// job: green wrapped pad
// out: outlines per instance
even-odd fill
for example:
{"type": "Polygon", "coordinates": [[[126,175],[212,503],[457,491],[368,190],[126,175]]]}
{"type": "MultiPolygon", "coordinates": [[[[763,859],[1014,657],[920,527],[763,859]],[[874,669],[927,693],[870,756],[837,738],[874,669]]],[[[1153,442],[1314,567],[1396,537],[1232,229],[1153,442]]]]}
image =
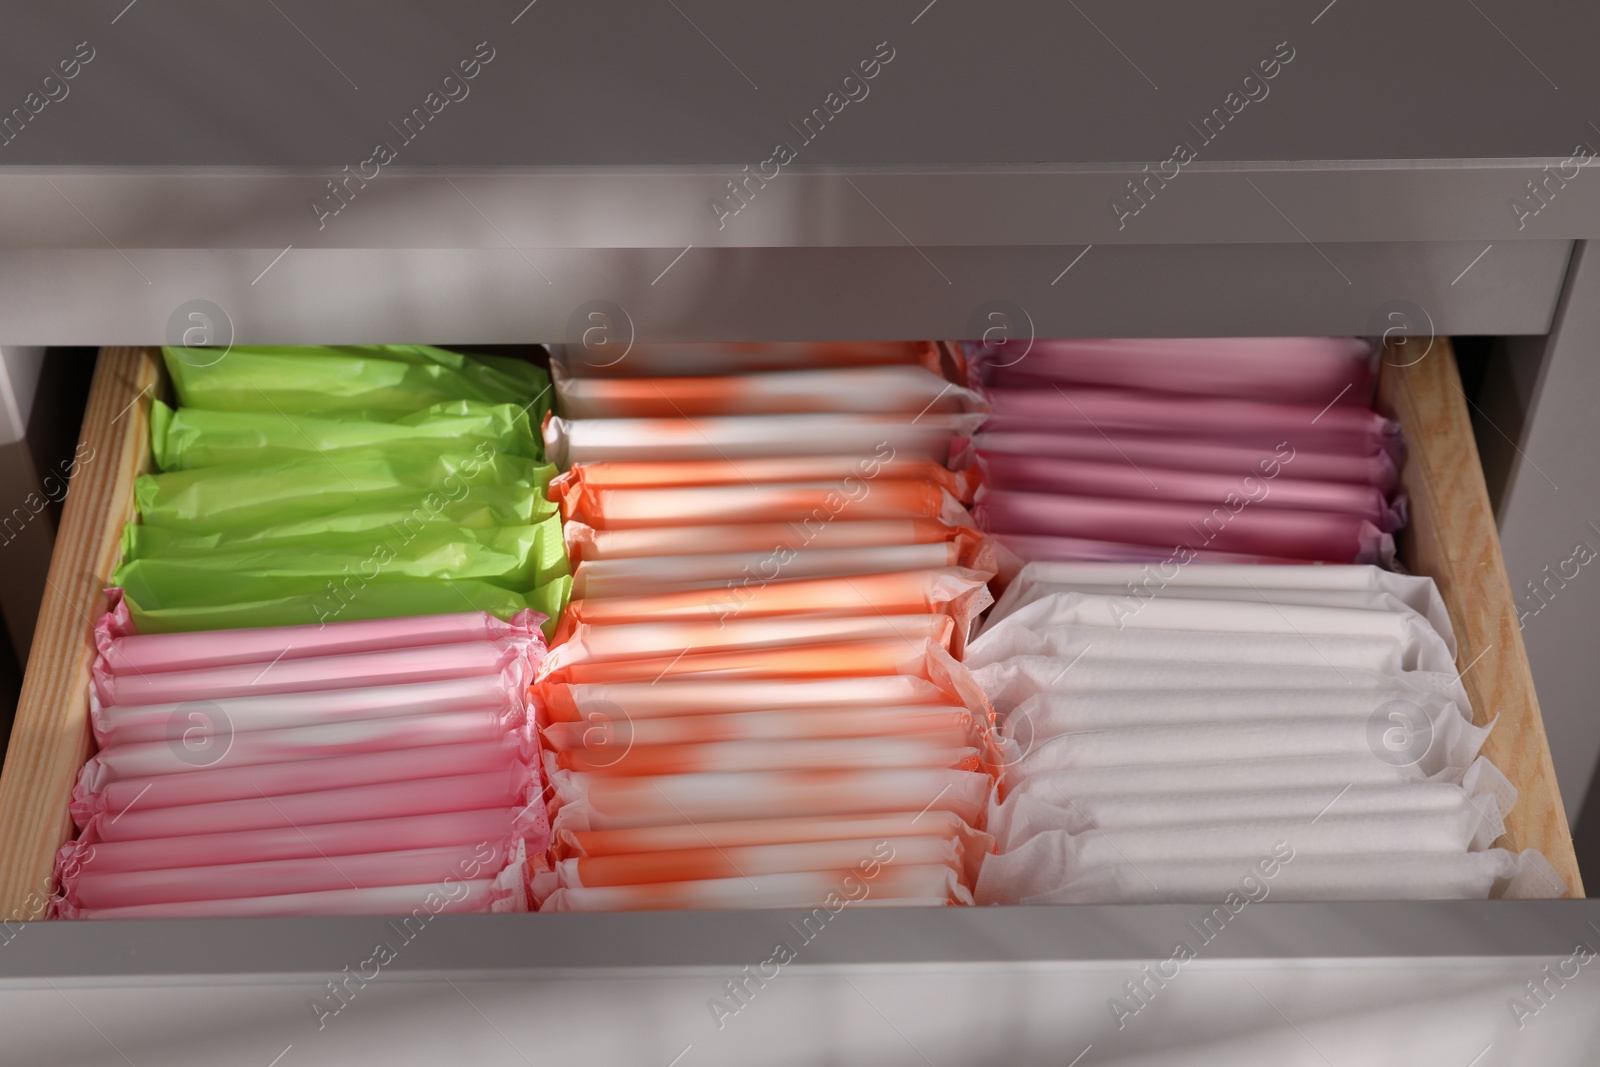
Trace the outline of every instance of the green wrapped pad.
{"type": "Polygon", "coordinates": [[[142,537],[149,538],[159,532],[174,537],[193,537],[203,551],[225,550],[333,535],[364,534],[370,544],[383,537],[414,535],[435,524],[478,530],[501,526],[532,526],[559,512],[559,505],[547,499],[544,490],[536,486],[484,486],[473,486],[456,501],[437,493],[380,505],[358,505],[330,513],[270,526],[249,526],[208,531],[193,531],[181,528],[144,526],[142,537]]]}
{"type": "Polygon", "coordinates": [[[484,442],[474,451],[441,453],[435,441],[347,449],[335,454],[311,454],[138,477],[134,488],[139,512],[145,524],[201,532],[292,523],[358,509],[421,506],[436,512],[447,501],[464,499],[475,486],[545,487],[556,468],[526,458],[497,452],[484,442]]]}
{"type": "Polygon", "coordinates": [[[270,626],[296,625],[482,610],[506,620],[519,611],[529,608],[549,617],[543,629],[548,640],[570,592],[571,578],[562,575],[524,594],[476,580],[388,579],[382,575],[370,582],[348,577],[337,583],[325,578],[288,578],[247,574],[225,574],[172,562],[147,560],[130,563],[118,573],[135,626],[140,634],[270,626]]]}
{"type": "MultiPolygon", "coordinates": [[[[537,525],[476,529],[464,529],[437,522],[419,528],[303,536],[224,549],[217,548],[218,534],[194,535],[168,529],[130,524],[125,530],[123,544],[124,569],[133,561],[163,561],[181,564],[184,573],[199,572],[245,573],[263,576],[341,578],[353,575],[369,580],[384,577],[476,579],[514,590],[525,590],[569,572],[559,516],[551,515],[537,525]]],[[[112,580],[123,585],[123,569],[112,580]]]]}
{"type": "Polygon", "coordinates": [[[345,414],[381,418],[407,415],[454,399],[494,404],[527,405],[529,418],[537,426],[548,409],[549,377],[541,367],[522,360],[496,356],[466,355],[424,345],[392,345],[384,346],[242,346],[232,348],[214,362],[206,349],[163,348],[166,364],[181,406],[226,411],[264,411],[285,414],[345,414]]]}
{"type": "Polygon", "coordinates": [[[485,442],[497,451],[541,461],[542,444],[527,416],[517,405],[451,401],[391,421],[261,412],[218,411],[187,407],[175,410],[156,400],[152,413],[152,448],[157,465],[165,472],[247,462],[254,463],[315,453],[335,453],[354,448],[429,441],[442,450],[469,451],[485,442]]]}

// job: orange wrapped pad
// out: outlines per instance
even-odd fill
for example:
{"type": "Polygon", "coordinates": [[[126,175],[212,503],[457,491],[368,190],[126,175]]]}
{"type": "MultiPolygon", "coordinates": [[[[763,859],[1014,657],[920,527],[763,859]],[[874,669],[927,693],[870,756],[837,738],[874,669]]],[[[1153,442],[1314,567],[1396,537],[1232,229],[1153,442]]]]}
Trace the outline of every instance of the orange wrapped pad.
{"type": "Polygon", "coordinates": [[[625,856],[643,853],[678,852],[706,847],[727,848],[836,840],[901,838],[921,836],[960,840],[966,863],[966,881],[972,885],[983,856],[994,850],[993,837],[973,829],[952,811],[929,810],[920,812],[772,818],[625,829],[562,831],[555,839],[556,858],[625,856]]]}
{"type": "Polygon", "coordinates": [[[789,523],[769,522],[707,527],[689,526],[667,526],[646,529],[600,530],[580,521],[568,521],[563,526],[569,557],[575,563],[626,558],[729,554],[751,552],[774,553],[785,550],[796,554],[808,549],[823,550],[929,544],[953,541],[975,543],[985,540],[975,527],[926,519],[862,521],[842,521],[789,523]]]}
{"type": "Polygon", "coordinates": [[[794,457],[753,457],[736,461],[723,459],[591,463],[576,467],[551,481],[552,497],[577,480],[595,488],[652,488],[818,482],[841,482],[848,478],[860,480],[916,480],[932,482],[964,503],[970,503],[981,477],[975,462],[956,472],[931,460],[838,456],[802,456],[794,457]]]}
{"type": "Polygon", "coordinates": [[[953,691],[923,677],[900,674],[879,677],[766,681],[674,678],[663,683],[569,684],[536,683],[530,691],[540,723],[599,723],[731,713],[758,713],[774,709],[854,710],[878,707],[962,705],[963,701],[953,691]]]}
{"type": "Polygon", "coordinates": [[[860,521],[895,519],[937,519],[952,525],[970,520],[963,506],[953,496],[930,481],[863,480],[848,488],[844,483],[806,483],[665,488],[597,488],[578,479],[559,488],[563,521],[577,520],[598,529],[611,530],[690,525],[722,525],[777,522],[831,524],[841,516],[860,521]]]}
{"type": "Polygon", "coordinates": [[[957,349],[946,349],[932,342],[746,342],[742,343],[671,343],[631,344],[624,349],[613,345],[560,345],[552,347],[552,369],[566,378],[634,378],[642,376],[721,375],[821,368],[911,365],[942,373],[947,358],[957,379],[966,380],[957,349]]]}
{"type": "Polygon", "coordinates": [[[634,777],[710,773],[737,773],[767,771],[799,771],[856,768],[951,768],[977,771],[982,764],[978,750],[967,745],[967,729],[955,727],[936,733],[860,738],[828,738],[797,740],[742,740],[698,744],[638,745],[623,750],[612,744],[545,754],[548,767],[610,777],[623,776],[634,777]]]}
{"type": "Polygon", "coordinates": [[[577,888],[748,877],[785,873],[842,870],[866,862],[867,870],[892,865],[941,865],[962,873],[966,865],[960,838],[920,835],[911,837],[850,839],[741,846],[707,846],[679,851],[662,851],[620,856],[582,857],[558,861],[555,870],[561,888],[577,888]]]}
{"type": "Polygon", "coordinates": [[[734,617],[751,618],[798,614],[833,616],[948,614],[956,621],[957,634],[966,635],[975,616],[993,601],[986,584],[988,575],[953,568],[843,577],[770,582],[726,589],[572,600],[564,613],[552,643],[560,645],[578,625],[681,621],[726,621],[734,617]]]}
{"type": "Polygon", "coordinates": [[[542,903],[540,910],[590,912],[625,910],[815,908],[812,914],[801,919],[802,924],[822,928],[816,916],[824,907],[832,915],[849,906],[927,906],[972,903],[972,895],[949,866],[941,865],[885,865],[871,879],[859,868],[821,872],[798,872],[763,876],[759,882],[745,877],[699,881],[659,883],[557,890],[542,903]]]}
{"type": "Polygon", "coordinates": [[[614,681],[635,678],[637,671],[650,669],[659,657],[705,658],[722,655],[745,656],[777,662],[779,652],[814,650],[817,656],[843,642],[875,642],[896,638],[908,652],[927,639],[948,652],[954,638],[954,620],[945,614],[835,618],[802,616],[710,622],[645,623],[602,626],[576,625],[567,640],[548,653],[540,668],[542,679],[576,681],[581,679],[567,673],[591,667],[603,672],[581,680],[599,680],[608,668],[617,672],[614,681]]]}
{"type": "Polygon", "coordinates": [[[955,769],[911,769],[798,771],[664,775],[658,777],[600,776],[557,770],[550,777],[560,804],[552,830],[587,831],[729,821],[752,815],[793,818],[915,810],[949,811],[971,826],[981,826],[991,788],[989,775],[955,769]]]}
{"type": "Polygon", "coordinates": [[[622,747],[697,744],[733,741],[769,741],[832,738],[901,737],[925,734],[946,734],[966,739],[982,725],[966,707],[931,705],[930,706],[780,709],[639,719],[625,718],[620,714],[596,716],[589,721],[551,723],[542,730],[547,747],[557,753],[589,747],[610,747],[619,752],[622,747]]]}
{"type": "Polygon", "coordinates": [[[760,373],[658,377],[573,377],[557,362],[553,376],[558,408],[566,418],[679,417],[814,413],[875,413],[919,416],[924,414],[988,411],[988,404],[980,393],[955,385],[934,371],[914,365],[789,369],[760,373]]]}

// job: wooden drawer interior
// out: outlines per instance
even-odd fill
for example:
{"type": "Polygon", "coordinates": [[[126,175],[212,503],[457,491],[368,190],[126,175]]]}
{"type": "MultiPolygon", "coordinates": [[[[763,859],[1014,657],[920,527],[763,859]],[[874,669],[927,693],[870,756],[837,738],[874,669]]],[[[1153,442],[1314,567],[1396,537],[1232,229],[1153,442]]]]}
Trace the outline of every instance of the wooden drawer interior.
{"type": "MultiPolygon", "coordinates": [[[[134,512],[133,479],[150,468],[149,421],[152,400],[168,389],[158,349],[108,347],[101,354],[83,424],[80,464],[66,504],[0,787],[0,916],[13,919],[42,918],[48,897],[54,854],[72,832],[67,807],[77,772],[92,749],[87,710],[95,619],[105,610],[104,588],[118,561],[122,529],[134,512]]],[[[1410,571],[1435,578],[1456,630],[1463,679],[1479,722],[1497,720],[1484,752],[1518,788],[1518,801],[1508,820],[1504,848],[1539,848],[1567,882],[1569,896],[1582,897],[1583,891],[1454,357],[1447,341],[1438,340],[1425,358],[1406,366],[1397,353],[1387,353],[1379,383],[1379,407],[1403,424],[1409,449],[1401,478],[1410,499],[1411,521],[1401,538],[1400,556],[1410,571]]]]}

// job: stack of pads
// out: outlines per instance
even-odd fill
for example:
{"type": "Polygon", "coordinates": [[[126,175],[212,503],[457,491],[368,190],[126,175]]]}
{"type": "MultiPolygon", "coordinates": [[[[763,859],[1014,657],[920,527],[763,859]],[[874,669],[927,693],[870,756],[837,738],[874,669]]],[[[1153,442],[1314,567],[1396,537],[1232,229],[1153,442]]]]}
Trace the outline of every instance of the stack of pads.
{"type": "Polygon", "coordinates": [[[303,624],[479,610],[505,618],[529,609],[554,620],[570,584],[558,513],[544,491],[552,474],[534,429],[548,405],[549,377],[533,363],[508,358],[463,355],[425,346],[206,350],[168,349],[164,356],[181,407],[154,404],[151,448],[160,473],[139,477],[135,489],[139,520],[125,528],[122,564],[114,576],[140,633],[303,624]]]}
{"type": "Polygon", "coordinates": [[[552,370],[562,412],[545,427],[548,453],[567,470],[554,484],[574,565],[572,598],[535,686],[552,796],[553,864],[532,879],[541,910],[806,906],[967,902],[988,839],[978,830],[991,789],[990,713],[957,658],[978,615],[990,602],[991,556],[968,514],[973,476],[946,467],[953,437],[971,434],[984,416],[982,398],[949,380],[937,345],[636,346],[621,362],[591,363],[585,350],[556,351],[552,370]]]}
{"type": "Polygon", "coordinates": [[[535,745],[524,695],[545,649],[537,615],[527,611],[508,622],[477,613],[181,634],[135,635],[125,606],[114,595],[113,608],[97,626],[91,717],[99,749],[80,774],[70,811],[81,832],[57,856],[58,914],[73,919],[338,914],[404,914],[423,924],[440,912],[526,911],[525,856],[543,854],[549,842],[535,745]]]}
{"type": "Polygon", "coordinates": [[[981,346],[968,346],[975,378],[984,377],[994,414],[974,444],[986,467],[988,487],[978,510],[981,522],[1022,560],[1284,563],[1301,561],[1389,563],[1393,556],[1392,532],[1405,523],[1404,501],[1395,497],[1401,448],[1399,426],[1372,411],[1378,352],[1368,341],[1351,338],[1227,338],[1223,339],[1035,341],[1023,358],[985,360],[981,346]]]}
{"type": "Polygon", "coordinates": [[[1430,899],[1563,895],[1565,885],[1539,853],[1490,849],[1516,797],[1512,785],[1478,752],[1490,726],[1476,726],[1457,671],[1451,626],[1433,581],[1369,567],[1031,563],[1012,582],[965,660],[998,714],[1005,767],[1000,798],[987,820],[1000,852],[983,864],[978,903],[1087,903],[1285,899],[1430,899]]]}

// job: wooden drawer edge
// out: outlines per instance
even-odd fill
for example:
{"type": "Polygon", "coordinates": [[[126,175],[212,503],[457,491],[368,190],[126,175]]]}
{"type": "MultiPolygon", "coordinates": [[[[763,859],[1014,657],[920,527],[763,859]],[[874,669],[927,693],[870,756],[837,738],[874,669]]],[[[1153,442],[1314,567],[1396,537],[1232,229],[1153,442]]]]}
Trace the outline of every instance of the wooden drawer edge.
{"type": "Polygon", "coordinates": [[[71,832],[68,806],[76,777],[90,747],[87,699],[94,653],[92,624],[105,610],[104,589],[118,561],[122,528],[134,511],[134,478],[148,468],[150,400],[164,387],[160,356],[153,348],[105,348],[100,355],[85,412],[75,470],[67,497],[0,784],[0,915],[15,919],[40,919],[48,899],[54,854],[71,832]]]}
{"type": "Polygon", "coordinates": [[[1410,498],[1410,522],[1401,537],[1401,557],[1415,573],[1433,576],[1448,607],[1458,644],[1458,665],[1478,722],[1497,721],[1482,751],[1516,786],[1519,798],[1507,821],[1506,847],[1539,849],[1567,883],[1569,897],[1582,897],[1584,893],[1504,563],[1502,551],[1452,347],[1447,339],[1435,338],[1425,356],[1417,360],[1415,344],[1385,349],[1379,382],[1379,410],[1401,422],[1409,449],[1401,476],[1410,498]]]}

